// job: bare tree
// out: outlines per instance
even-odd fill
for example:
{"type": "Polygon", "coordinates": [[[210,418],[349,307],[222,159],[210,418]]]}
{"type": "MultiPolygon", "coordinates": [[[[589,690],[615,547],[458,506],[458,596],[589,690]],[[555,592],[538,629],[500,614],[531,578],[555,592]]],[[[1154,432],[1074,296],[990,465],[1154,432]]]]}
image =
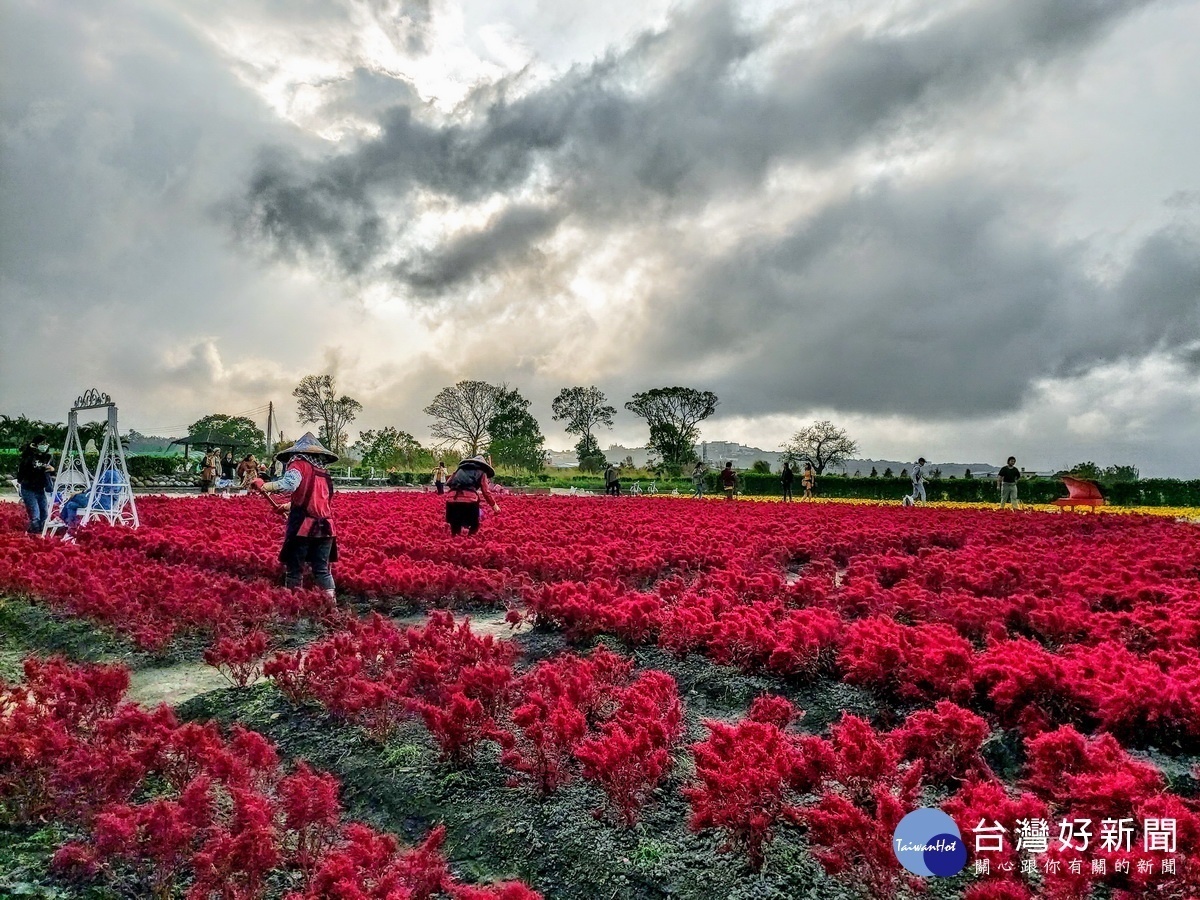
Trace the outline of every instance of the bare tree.
{"type": "Polygon", "coordinates": [[[298,401],[298,419],[303,424],[313,423],[319,426],[319,438],[328,444],[335,453],[341,454],[345,438],[343,432],[362,409],[362,404],[346,395],[336,396],[334,376],[328,375],[306,375],[292,392],[298,401]]]}
{"type": "Polygon", "coordinates": [[[836,427],[828,420],[816,422],[796,433],[790,442],[783,445],[784,461],[811,464],[817,474],[822,474],[826,467],[840,464],[857,452],[858,448],[857,443],[850,438],[845,430],[836,427]]]}
{"type": "Polygon", "coordinates": [[[490,441],[489,424],[498,411],[504,389],[481,381],[460,381],[455,386],[443,388],[423,411],[435,420],[430,430],[432,435],[442,440],[440,446],[455,445],[463,449],[465,456],[473,456],[485,450],[490,441]]]}

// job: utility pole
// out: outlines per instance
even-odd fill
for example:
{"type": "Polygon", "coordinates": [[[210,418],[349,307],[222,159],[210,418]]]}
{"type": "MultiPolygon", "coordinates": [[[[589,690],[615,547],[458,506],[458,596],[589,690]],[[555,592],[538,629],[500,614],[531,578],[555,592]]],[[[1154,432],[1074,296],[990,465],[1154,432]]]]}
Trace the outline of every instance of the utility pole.
{"type": "Polygon", "coordinates": [[[272,437],[273,411],[273,401],[269,401],[269,405],[268,418],[266,430],[266,455],[271,457],[271,451],[273,447],[272,437]]]}

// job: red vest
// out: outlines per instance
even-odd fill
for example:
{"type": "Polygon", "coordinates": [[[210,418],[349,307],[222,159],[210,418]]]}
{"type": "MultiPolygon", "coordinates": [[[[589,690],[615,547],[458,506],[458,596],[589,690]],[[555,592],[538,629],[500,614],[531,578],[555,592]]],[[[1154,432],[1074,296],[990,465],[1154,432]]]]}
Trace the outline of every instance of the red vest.
{"type": "Polygon", "coordinates": [[[295,536],[308,537],[316,525],[318,537],[329,537],[334,535],[332,512],[333,481],[327,471],[319,469],[303,458],[295,457],[289,464],[289,468],[293,468],[300,474],[301,480],[300,485],[291,497],[292,515],[296,516],[298,509],[303,517],[294,533],[295,536]]]}

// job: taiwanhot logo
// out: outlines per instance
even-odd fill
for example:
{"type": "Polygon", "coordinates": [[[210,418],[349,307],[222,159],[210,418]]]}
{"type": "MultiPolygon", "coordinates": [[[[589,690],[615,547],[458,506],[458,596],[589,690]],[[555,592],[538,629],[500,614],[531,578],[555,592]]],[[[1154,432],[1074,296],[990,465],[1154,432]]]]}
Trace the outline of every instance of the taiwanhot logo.
{"type": "Polygon", "coordinates": [[[898,860],[906,870],[917,875],[929,877],[950,877],[962,871],[967,862],[967,850],[957,825],[949,815],[936,808],[918,808],[905,816],[894,831],[893,849],[898,860]]]}

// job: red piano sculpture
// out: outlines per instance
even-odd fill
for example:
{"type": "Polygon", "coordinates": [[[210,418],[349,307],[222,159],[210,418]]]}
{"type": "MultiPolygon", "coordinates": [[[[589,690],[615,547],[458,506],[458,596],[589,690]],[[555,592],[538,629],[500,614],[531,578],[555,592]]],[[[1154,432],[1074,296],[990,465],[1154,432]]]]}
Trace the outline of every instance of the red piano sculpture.
{"type": "Polygon", "coordinates": [[[1063,475],[1062,480],[1069,492],[1068,497],[1056,499],[1053,503],[1061,508],[1074,510],[1078,507],[1090,508],[1094,510],[1107,504],[1098,487],[1094,482],[1063,475]]]}

